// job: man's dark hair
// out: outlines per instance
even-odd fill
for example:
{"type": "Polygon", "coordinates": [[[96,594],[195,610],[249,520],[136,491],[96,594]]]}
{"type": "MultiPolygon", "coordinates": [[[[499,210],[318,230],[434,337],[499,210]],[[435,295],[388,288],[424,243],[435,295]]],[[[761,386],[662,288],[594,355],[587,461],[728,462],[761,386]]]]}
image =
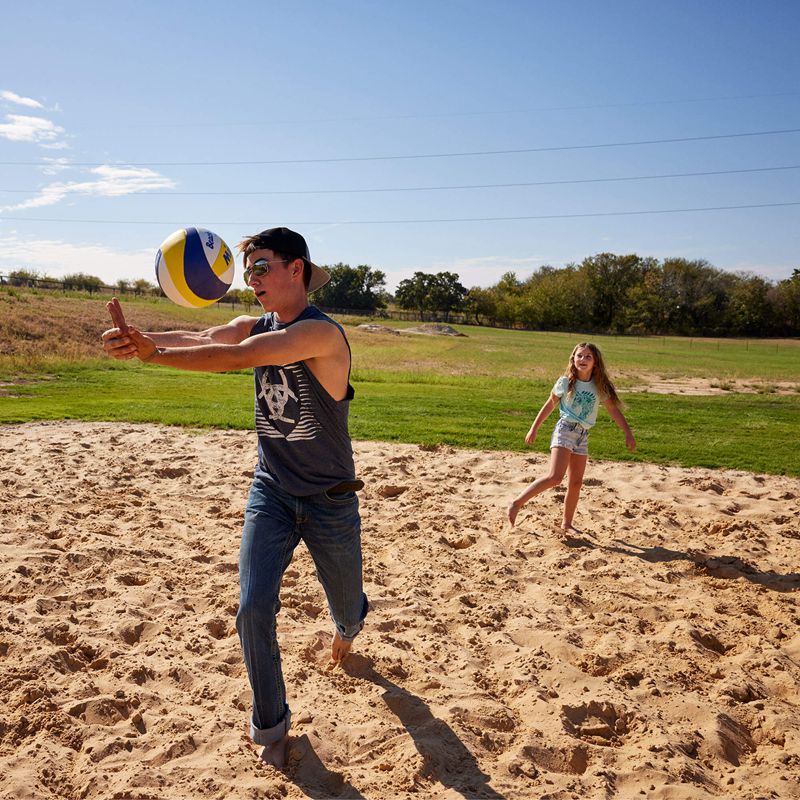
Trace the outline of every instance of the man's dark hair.
{"type": "MultiPolygon", "coordinates": [[[[259,233],[255,235],[243,238],[237,245],[237,250],[243,254],[245,261],[248,255],[256,250],[263,249],[271,249],[259,233]]],[[[281,252],[273,250],[276,259],[286,261],[285,267],[288,268],[289,264],[298,259],[302,261],[304,266],[303,276],[304,286],[307,291],[310,281],[312,272],[310,264],[300,256],[281,252]]]]}

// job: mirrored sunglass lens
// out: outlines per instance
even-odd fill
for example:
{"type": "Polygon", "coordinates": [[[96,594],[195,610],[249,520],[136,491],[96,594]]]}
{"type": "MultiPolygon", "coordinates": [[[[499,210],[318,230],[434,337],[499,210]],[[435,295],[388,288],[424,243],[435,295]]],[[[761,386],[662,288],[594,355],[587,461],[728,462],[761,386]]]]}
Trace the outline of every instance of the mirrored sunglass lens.
{"type": "Polygon", "coordinates": [[[246,268],[245,267],[244,274],[245,283],[249,281],[252,275],[260,276],[266,274],[269,270],[269,263],[264,260],[259,260],[252,265],[252,267],[246,268]]]}

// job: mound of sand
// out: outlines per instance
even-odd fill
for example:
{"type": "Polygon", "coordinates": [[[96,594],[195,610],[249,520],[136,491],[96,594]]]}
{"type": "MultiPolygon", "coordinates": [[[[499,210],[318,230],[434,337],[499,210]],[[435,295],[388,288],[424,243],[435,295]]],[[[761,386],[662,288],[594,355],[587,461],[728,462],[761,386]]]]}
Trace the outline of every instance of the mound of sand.
{"type": "Polygon", "coordinates": [[[368,333],[383,333],[395,335],[399,335],[400,331],[396,329],[391,328],[384,325],[368,323],[358,324],[358,329],[368,333]]]}
{"type": "Polygon", "coordinates": [[[280,634],[295,725],[286,775],[260,764],[245,734],[250,695],[234,629],[239,528],[254,459],[254,435],[246,432],[201,432],[132,424],[52,422],[0,428],[0,542],[4,567],[0,587],[0,796],[6,798],[441,798],[798,798],[800,766],[798,558],[800,481],[728,471],[686,470],[647,465],[590,463],[576,522],[586,532],[565,539],[555,528],[562,492],[550,492],[525,507],[513,532],[503,522],[506,501],[544,468],[546,454],[491,453],[356,442],[357,465],[367,485],[362,495],[366,589],[373,609],[345,666],[330,670],[331,624],[309,557],[301,546],[283,581],[280,634]]]}
{"type": "Polygon", "coordinates": [[[409,333],[429,335],[458,336],[466,336],[466,334],[460,332],[451,326],[446,324],[436,323],[427,323],[422,325],[414,327],[402,329],[402,332],[409,333]]]}

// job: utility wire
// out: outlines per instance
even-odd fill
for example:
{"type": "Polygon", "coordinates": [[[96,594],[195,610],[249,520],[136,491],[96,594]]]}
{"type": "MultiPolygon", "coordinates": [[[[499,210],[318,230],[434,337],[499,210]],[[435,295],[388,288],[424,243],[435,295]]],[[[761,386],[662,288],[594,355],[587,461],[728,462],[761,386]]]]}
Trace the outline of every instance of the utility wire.
{"type": "MultiPolygon", "coordinates": [[[[708,102],[746,100],[768,98],[796,97],[800,92],[780,92],[772,93],[688,98],[648,100],[595,104],[586,104],[543,106],[538,107],[451,112],[348,116],[313,118],[303,118],[304,124],[315,124],[360,121],[375,121],[489,116],[520,115],[535,113],[583,110],[596,110],[647,106],[674,105],[708,102]]],[[[292,120],[206,122],[142,122],[131,124],[135,128],[164,128],[171,127],[202,128],[225,127],[272,127],[296,125],[298,121],[292,120]]]]}
{"type": "MultiPolygon", "coordinates": [[[[800,164],[770,167],[660,174],[650,175],[576,179],[486,184],[398,187],[357,188],[343,189],[275,190],[252,191],[202,192],[138,191],[128,193],[123,196],[161,196],[165,197],[182,196],[251,196],[380,193],[455,190],[465,190],[563,185],[650,180],[675,178],[726,175],[795,170],[800,169],[800,164]]],[[[0,189],[0,193],[31,194],[41,190],[0,189]]],[[[65,184],[64,189],[70,189],[70,184],[65,184]]]]}
{"type": "MultiPolygon", "coordinates": [[[[373,220],[305,221],[285,221],[285,225],[338,225],[415,224],[514,221],[568,219],[667,214],[788,207],[800,206],[800,201],[788,202],[666,209],[558,214],[460,218],[394,219],[373,220]]],[[[7,216],[0,213],[0,221],[64,223],[73,224],[125,224],[182,226],[186,221],[177,222],[162,220],[127,220],[75,219],[7,216]]],[[[258,222],[238,221],[228,221],[204,222],[201,224],[217,226],[252,226],[263,224],[264,220],[258,222]]]]}
{"type": "MultiPolygon", "coordinates": [[[[119,162],[113,166],[147,167],[206,166],[249,166],[312,163],[343,163],[400,160],[427,159],[502,155],[611,148],[672,143],[681,143],[800,133],[800,128],[699,136],[576,145],[496,150],[377,156],[319,158],[230,161],[154,162],[119,162]]],[[[1,166],[52,166],[48,162],[0,161],[1,166]]],[[[67,166],[94,167],[107,165],[107,162],[70,162],[67,166]]]]}

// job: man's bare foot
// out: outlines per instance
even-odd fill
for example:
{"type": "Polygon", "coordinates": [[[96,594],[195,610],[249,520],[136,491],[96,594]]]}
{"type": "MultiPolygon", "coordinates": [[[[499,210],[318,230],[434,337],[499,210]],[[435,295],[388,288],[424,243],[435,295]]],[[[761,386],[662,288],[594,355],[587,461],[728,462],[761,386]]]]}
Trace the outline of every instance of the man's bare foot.
{"type": "Polygon", "coordinates": [[[511,528],[515,526],[516,519],[518,514],[521,507],[514,502],[513,502],[508,506],[507,511],[508,518],[511,528]]]}
{"type": "Polygon", "coordinates": [[[334,663],[338,663],[342,662],[352,647],[352,641],[343,640],[337,630],[334,636],[332,645],[331,658],[334,663]]]}
{"type": "Polygon", "coordinates": [[[265,763],[275,767],[280,770],[284,768],[289,737],[287,733],[279,740],[272,744],[264,746],[259,758],[265,763]]]}

